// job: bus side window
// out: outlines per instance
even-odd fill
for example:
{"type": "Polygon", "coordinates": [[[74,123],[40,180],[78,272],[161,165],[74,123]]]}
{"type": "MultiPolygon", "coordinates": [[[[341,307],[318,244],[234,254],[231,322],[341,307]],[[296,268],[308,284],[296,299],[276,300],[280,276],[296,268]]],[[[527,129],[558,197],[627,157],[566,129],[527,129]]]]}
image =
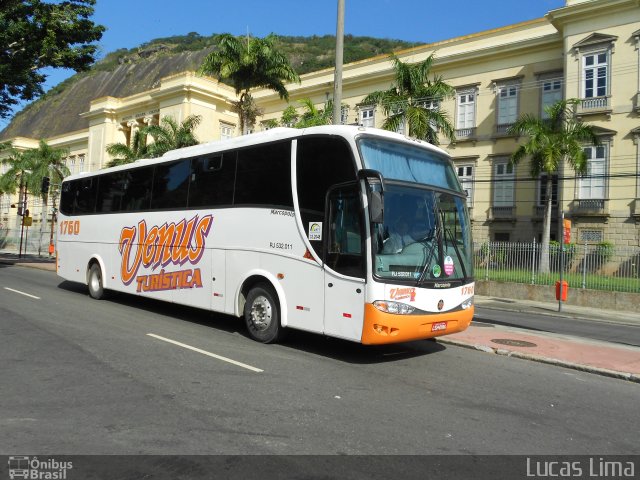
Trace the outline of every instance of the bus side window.
{"type": "Polygon", "coordinates": [[[189,188],[190,168],[191,160],[187,159],[165,164],[157,165],[154,170],[152,194],[151,199],[151,209],[184,209],[187,205],[187,195],[189,188]]]}
{"type": "Polygon", "coordinates": [[[95,212],[96,199],[97,193],[98,178],[91,178],[78,179],[74,182],[77,188],[75,197],[73,213],[74,215],[83,214],[90,214],[95,212]]]}
{"type": "Polygon", "coordinates": [[[238,151],[236,184],[234,196],[234,205],[250,205],[285,208],[293,208],[293,203],[291,181],[291,141],[285,141],[246,148],[238,151]]]}
{"type": "Polygon", "coordinates": [[[191,177],[189,191],[188,207],[230,206],[233,202],[234,187],[236,171],[236,152],[230,152],[218,153],[192,159],[191,170],[191,177]]]}
{"type": "Polygon", "coordinates": [[[60,204],[59,208],[61,213],[65,215],[73,215],[73,206],[75,198],[76,190],[76,181],[67,181],[62,183],[61,193],[60,204]]]}
{"type": "Polygon", "coordinates": [[[122,210],[132,212],[148,210],[150,208],[152,180],[153,176],[153,167],[143,167],[130,170],[126,172],[127,177],[124,184],[125,187],[122,202],[122,210]]]}

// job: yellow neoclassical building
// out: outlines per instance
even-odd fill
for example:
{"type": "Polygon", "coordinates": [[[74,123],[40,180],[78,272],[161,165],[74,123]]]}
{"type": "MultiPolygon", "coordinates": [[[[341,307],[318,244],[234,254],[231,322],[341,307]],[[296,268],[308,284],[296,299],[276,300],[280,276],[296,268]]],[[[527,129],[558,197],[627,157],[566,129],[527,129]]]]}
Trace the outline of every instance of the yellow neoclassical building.
{"type": "MultiPolygon", "coordinates": [[[[522,112],[542,116],[544,106],[566,97],[581,100],[574,113],[583,121],[594,126],[601,138],[601,146],[586,147],[589,160],[587,176],[579,177],[566,165],[553,182],[554,209],[556,220],[562,211],[573,222],[571,241],[582,243],[609,241],[619,245],[640,246],[640,0],[567,0],[565,7],[547,12],[543,18],[412,48],[397,53],[403,62],[417,62],[435,54],[433,72],[455,88],[455,97],[433,106],[447,112],[456,128],[456,141],[451,143],[443,137],[441,146],[451,154],[468,195],[475,239],[529,242],[541,236],[545,181],[531,178],[527,161],[513,168],[508,159],[524,139],[507,134],[507,129],[522,112]]],[[[69,149],[68,166],[74,173],[102,168],[109,159],[105,147],[111,143],[130,141],[136,129],[170,115],[179,122],[190,115],[201,115],[203,120],[195,132],[201,141],[213,141],[240,135],[237,116],[230,107],[237,98],[233,89],[215,80],[186,72],[164,78],[155,88],[125,98],[101,97],[92,101],[89,111],[83,113],[87,128],[45,139],[51,146],[69,149]]],[[[383,120],[381,111],[360,102],[370,92],[389,88],[393,80],[392,64],[387,56],[380,56],[345,65],[343,73],[343,122],[378,128],[383,120]]],[[[333,93],[333,68],[303,75],[301,83],[289,85],[290,104],[297,106],[300,99],[309,98],[320,107],[333,93]]],[[[271,91],[256,90],[254,96],[263,113],[255,127],[258,131],[272,119],[279,119],[287,104],[271,91]]],[[[0,220],[11,221],[10,199],[4,197],[0,201],[0,220]]],[[[39,140],[19,137],[12,140],[17,148],[36,148],[39,140]]],[[[558,237],[558,220],[552,224],[552,238],[558,237]]]]}

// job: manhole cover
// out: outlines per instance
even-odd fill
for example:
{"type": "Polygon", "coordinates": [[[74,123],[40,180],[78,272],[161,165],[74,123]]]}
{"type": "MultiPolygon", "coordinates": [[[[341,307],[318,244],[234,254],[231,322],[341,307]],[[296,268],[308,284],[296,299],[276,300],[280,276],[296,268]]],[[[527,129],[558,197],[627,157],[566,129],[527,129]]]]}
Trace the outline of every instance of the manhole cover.
{"type": "Polygon", "coordinates": [[[521,340],[507,339],[492,339],[491,341],[498,344],[517,347],[535,347],[538,346],[534,343],[521,340]]]}

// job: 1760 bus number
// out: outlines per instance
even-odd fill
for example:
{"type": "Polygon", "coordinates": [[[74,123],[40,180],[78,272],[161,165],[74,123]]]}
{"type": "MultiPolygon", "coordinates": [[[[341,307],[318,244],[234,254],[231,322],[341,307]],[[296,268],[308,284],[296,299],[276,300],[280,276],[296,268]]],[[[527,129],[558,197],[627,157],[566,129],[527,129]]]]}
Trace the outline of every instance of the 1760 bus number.
{"type": "Polygon", "coordinates": [[[80,232],[80,221],[77,220],[73,221],[62,221],[60,225],[60,235],[78,235],[80,232]]]}

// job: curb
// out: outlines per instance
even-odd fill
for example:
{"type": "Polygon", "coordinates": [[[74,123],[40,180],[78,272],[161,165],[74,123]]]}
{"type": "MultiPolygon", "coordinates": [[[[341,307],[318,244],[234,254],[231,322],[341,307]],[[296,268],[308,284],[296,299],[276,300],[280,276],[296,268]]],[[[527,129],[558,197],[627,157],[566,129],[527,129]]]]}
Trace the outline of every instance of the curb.
{"type": "Polygon", "coordinates": [[[36,269],[50,271],[56,271],[55,262],[44,261],[36,262],[25,262],[18,260],[0,258],[0,264],[16,266],[36,269]]]}
{"type": "Polygon", "coordinates": [[[554,359],[547,357],[513,351],[502,348],[495,348],[487,345],[473,344],[457,340],[438,337],[437,341],[442,343],[489,353],[547,364],[554,365],[566,368],[628,381],[640,384],[640,375],[625,372],[621,372],[597,367],[554,359]]]}

